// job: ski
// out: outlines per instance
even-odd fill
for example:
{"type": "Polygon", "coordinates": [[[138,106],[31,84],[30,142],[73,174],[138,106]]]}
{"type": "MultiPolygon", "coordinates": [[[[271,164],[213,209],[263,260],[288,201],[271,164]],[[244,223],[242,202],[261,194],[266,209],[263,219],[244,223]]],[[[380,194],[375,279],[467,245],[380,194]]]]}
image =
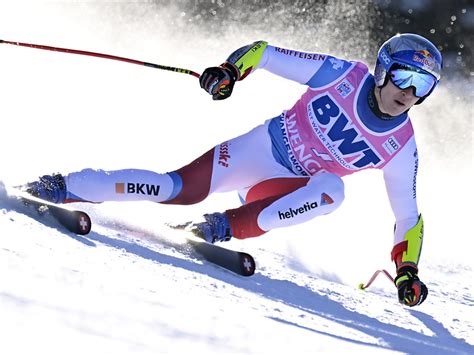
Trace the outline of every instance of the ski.
{"type": "Polygon", "coordinates": [[[73,209],[69,207],[52,203],[33,196],[16,188],[8,187],[7,190],[8,195],[22,201],[27,206],[32,206],[38,213],[41,216],[49,215],[63,227],[74,234],[85,235],[89,233],[92,225],[91,220],[88,214],[82,211],[73,209]]]}
{"type": "Polygon", "coordinates": [[[242,276],[252,276],[255,272],[256,265],[254,259],[250,254],[225,248],[217,245],[208,243],[204,241],[196,240],[189,236],[187,239],[189,245],[200,255],[206,260],[216,265],[242,276]]]}
{"type": "Polygon", "coordinates": [[[217,245],[209,243],[193,234],[188,228],[191,223],[190,222],[180,225],[175,225],[167,224],[171,229],[183,231],[187,233],[186,239],[188,243],[193,249],[197,253],[206,260],[220,267],[242,276],[251,276],[255,273],[256,265],[254,258],[250,254],[225,248],[217,245]]]}

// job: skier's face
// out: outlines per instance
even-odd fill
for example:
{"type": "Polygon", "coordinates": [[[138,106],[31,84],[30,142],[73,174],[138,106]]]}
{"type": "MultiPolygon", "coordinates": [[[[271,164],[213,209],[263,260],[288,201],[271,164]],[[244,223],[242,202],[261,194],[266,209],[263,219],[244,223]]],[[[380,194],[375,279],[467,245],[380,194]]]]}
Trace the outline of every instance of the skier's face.
{"type": "Polygon", "coordinates": [[[376,92],[376,97],[379,107],[382,112],[387,114],[391,116],[397,116],[401,114],[411,108],[419,99],[414,93],[414,89],[411,87],[404,89],[400,89],[394,85],[391,81],[388,81],[386,85],[381,89],[376,92]]]}

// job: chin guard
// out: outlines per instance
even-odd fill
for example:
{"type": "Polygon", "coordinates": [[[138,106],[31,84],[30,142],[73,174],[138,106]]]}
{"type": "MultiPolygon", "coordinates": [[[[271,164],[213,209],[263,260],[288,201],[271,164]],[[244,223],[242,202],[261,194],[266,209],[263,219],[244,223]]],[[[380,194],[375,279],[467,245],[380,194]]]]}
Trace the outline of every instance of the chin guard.
{"type": "Polygon", "coordinates": [[[396,262],[397,270],[405,266],[411,266],[417,268],[418,263],[421,252],[423,239],[423,232],[424,232],[422,215],[420,214],[417,224],[414,227],[407,231],[404,237],[404,241],[399,243],[394,246],[391,253],[391,260],[396,262]]]}
{"type": "Polygon", "coordinates": [[[257,67],[260,61],[264,51],[268,44],[267,42],[263,41],[258,41],[251,44],[238,49],[231,54],[226,61],[226,63],[233,65],[239,73],[237,80],[243,80],[253,69],[257,67]]]}

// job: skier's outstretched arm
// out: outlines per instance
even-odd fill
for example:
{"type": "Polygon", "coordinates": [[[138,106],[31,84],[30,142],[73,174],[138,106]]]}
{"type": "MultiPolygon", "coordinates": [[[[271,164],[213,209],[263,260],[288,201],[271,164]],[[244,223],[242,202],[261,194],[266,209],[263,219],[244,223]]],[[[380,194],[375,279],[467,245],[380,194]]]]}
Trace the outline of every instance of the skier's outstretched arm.
{"type": "Polygon", "coordinates": [[[418,169],[418,156],[415,140],[413,136],[397,155],[383,169],[387,192],[396,220],[394,236],[394,246],[391,253],[392,260],[396,264],[397,275],[395,279],[400,303],[410,306],[420,305],[426,298],[428,293],[427,286],[418,278],[418,266],[423,240],[423,218],[418,212],[416,197],[416,180],[418,169]]]}
{"type": "Polygon", "coordinates": [[[242,80],[257,69],[264,69],[272,73],[285,78],[314,88],[327,85],[343,75],[354,63],[336,58],[326,54],[302,52],[273,46],[264,41],[258,41],[238,49],[231,54],[224,63],[217,67],[207,68],[200,77],[200,86],[216,100],[227,99],[231,94],[236,81],[242,80]]]}

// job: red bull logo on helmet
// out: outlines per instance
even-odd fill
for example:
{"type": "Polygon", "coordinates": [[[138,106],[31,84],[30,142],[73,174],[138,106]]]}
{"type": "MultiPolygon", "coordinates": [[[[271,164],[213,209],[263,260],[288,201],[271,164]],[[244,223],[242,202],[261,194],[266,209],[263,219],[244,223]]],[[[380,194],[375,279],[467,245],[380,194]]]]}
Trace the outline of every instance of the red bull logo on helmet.
{"type": "Polygon", "coordinates": [[[435,65],[435,60],[432,54],[427,50],[418,50],[417,52],[416,50],[413,56],[413,61],[421,63],[425,67],[428,69],[434,69],[435,65]]]}

